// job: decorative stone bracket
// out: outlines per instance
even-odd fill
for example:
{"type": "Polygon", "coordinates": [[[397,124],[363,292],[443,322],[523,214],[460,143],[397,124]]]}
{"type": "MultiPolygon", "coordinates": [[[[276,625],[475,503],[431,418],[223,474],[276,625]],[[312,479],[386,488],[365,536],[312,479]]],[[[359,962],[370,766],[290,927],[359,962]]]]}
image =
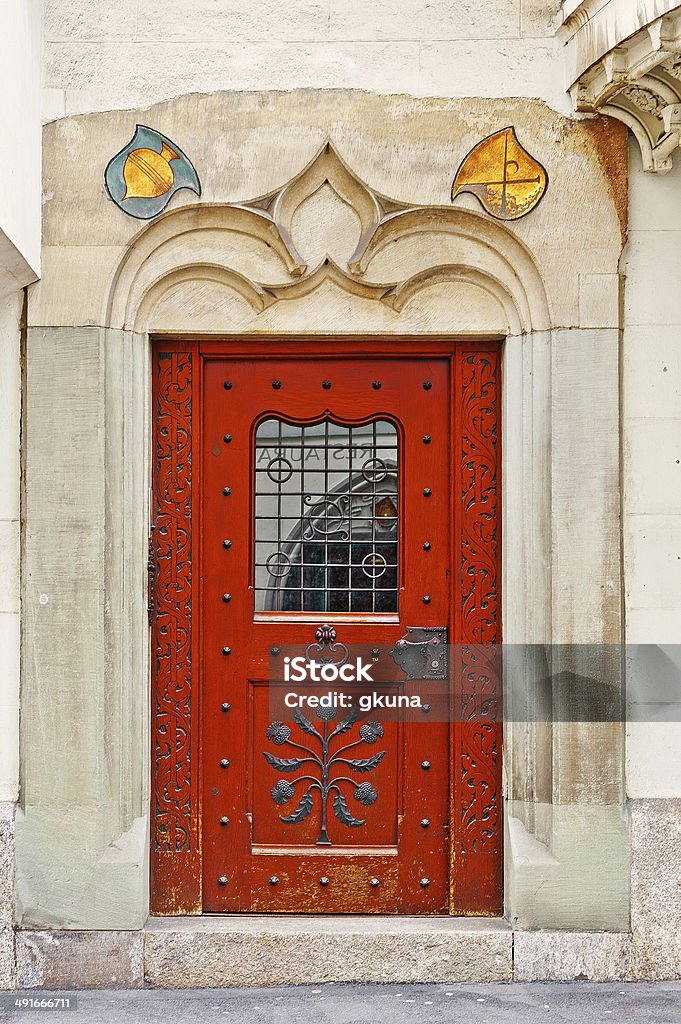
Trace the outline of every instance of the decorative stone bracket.
{"type": "MultiPolygon", "coordinates": [[[[568,86],[576,111],[607,114],[624,122],[632,131],[640,145],[644,170],[655,173],[666,173],[671,169],[673,153],[681,144],[681,4],[676,9],[660,17],[611,48],[568,86]]],[[[566,20],[564,29],[568,34],[567,46],[588,23],[588,16],[583,6],[566,20]]]]}

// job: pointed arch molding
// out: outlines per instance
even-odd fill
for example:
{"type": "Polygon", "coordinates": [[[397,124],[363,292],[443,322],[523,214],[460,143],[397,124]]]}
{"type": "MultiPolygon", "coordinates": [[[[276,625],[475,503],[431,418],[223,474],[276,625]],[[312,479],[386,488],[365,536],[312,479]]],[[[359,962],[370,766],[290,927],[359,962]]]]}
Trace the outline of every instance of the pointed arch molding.
{"type": "MultiPolygon", "coordinates": [[[[619,26],[616,18],[599,29],[599,18],[606,17],[607,4],[594,5],[592,0],[583,1],[565,21],[564,28],[569,65],[579,53],[582,64],[589,60],[594,62],[575,77],[578,66],[569,75],[569,88],[576,111],[608,114],[626,123],[639,143],[644,169],[649,172],[666,174],[671,168],[674,153],[681,145],[681,4],[666,0],[650,5],[651,12],[660,13],[666,5],[671,9],[641,26],[624,19],[619,26]],[[594,47],[591,57],[585,56],[594,47]]],[[[631,4],[631,14],[640,6],[631,4]]]]}
{"type": "Polygon", "coordinates": [[[442,283],[463,282],[496,302],[508,333],[516,335],[549,329],[550,313],[543,281],[530,251],[510,229],[481,214],[461,207],[407,205],[373,191],[344,163],[329,141],[300,173],[274,192],[247,202],[231,204],[191,204],[160,216],[133,238],[117,269],[107,297],[105,320],[109,327],[145,333],[154,329],[154,311],[165,295],[188,282],[210,282],[240,296],[258,316],[276,304],[305,297],[328,284],[349,295],[381,304],[388,314],[397,315],[423,290],[442,283]],[[299,218],[309,200],[323,201],[323,192],[331,188],[334,206],[331,219],[318,215],[313,226],[319,237],[310,244],[310,228],[302,229],[299,218]],[[328,255],[310,262],[307,250],[323,251],[325,244],[328,255]]]}

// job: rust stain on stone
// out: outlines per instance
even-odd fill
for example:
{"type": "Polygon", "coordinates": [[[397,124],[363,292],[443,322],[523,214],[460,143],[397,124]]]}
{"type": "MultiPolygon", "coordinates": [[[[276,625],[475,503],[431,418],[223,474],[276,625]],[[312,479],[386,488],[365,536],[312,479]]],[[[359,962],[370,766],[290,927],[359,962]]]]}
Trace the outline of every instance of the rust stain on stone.
{"type": "Polygon", "coordinates": [[[604,173],[608,188],[612,196],[620,223],[622,244],[626,243],[628,227],[628,128],[616,119],[605,116],[599,116],[579,122],[580,127],[588,133],[604,173]]]}

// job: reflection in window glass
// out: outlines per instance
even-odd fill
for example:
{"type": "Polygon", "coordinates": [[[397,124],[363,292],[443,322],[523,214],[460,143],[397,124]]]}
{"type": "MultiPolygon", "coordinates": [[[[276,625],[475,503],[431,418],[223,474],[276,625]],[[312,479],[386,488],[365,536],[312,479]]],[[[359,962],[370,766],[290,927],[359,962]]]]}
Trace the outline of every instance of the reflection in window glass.
{"type": "Polygon", "coordinates": [[[255,569],[256,611],[396,612],[398,591],[398,439],[394,424],[381,420],[349,428],[326,421],[310,426],[296,426],[272,417],[259,425],[255,440],[255,569]]]}

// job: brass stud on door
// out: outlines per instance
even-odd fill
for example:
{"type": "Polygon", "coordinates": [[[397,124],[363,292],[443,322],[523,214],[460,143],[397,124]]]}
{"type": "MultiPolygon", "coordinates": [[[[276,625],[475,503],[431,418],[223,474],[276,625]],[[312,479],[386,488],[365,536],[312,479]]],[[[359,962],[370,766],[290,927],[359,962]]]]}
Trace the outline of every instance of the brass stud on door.
{"type": "Polygon", "coordinates": [[[424,760],[421,764],[421,768],[425,771],[426,771],[430,770],[431,766],[431,764],[428,760],[424,760]]]}
{"type": "Polygon", "coordinates": [[[332,386],[332,382],[326,380],[322,382],[322,386],[325,390],[329,390],[332,386]]]}
{"type": "Polygon", "coordinates": [[[425,877],[420,879],[420,886],[423,888],[428,888],[430,884],[430,882],[429,878],[425,877]]]}
{"type": "Polygon", "coordinates": [[[229,712],[231,708],[231,704],[228,702],[223,702],[221,706],[221,710],[225,713],[229,712]]]}
{"type": "Polygon", "coordinates": [[[227,885],[228,881],[227,877],[223,875],[218,878],[218,884],[223,887],[227,885]]]}
{"type": "Polygon", "coordinates": [[[230,381],[224,381],[224,382],[223,386],[225,390],[231,390],[233,386],[232,382],[230,381]]]}
{"type": "Polygon", "coordinates": [[[432,439],[431,435],[424,435],[422,439],[424,444],[427,445],[431,444],[432,439]]]}
{"type": "Polygon", "coordinates": [[[273,875],[269,878],[269,882],[270,886],[277,886],[279,883],[279,879],[278,877],[273,875]]]}
{"type": "Polygon", "coordinates": [[[430,551],[432,547],[431,543],[426,541],[423,545],[423,550],[426,551],[430,551]]]}
{"type": "Polygon", "coordinates": [[[379,887],[381,883],[379,879],[374,877],[370,881],[370,883],[371,887],[375,888],[379,887]]]}
{"type": "Polygon", "coordinates": [[[428,828],[430,825],[430,819],[426,818],[425,818],[421,820],[420,824],[423,829],[428,828]]]}
{"type": "Polygon", "coordinates": [[[223,438],[224,444],[228,444],[232,442],[232,435],[228,434],[225,434],[223,438]]]}
{"type": "Polygon", "coordinates": [[[223,541],[223,548],[225,549],[229,549],[233,546],[231,540],[226,539],[224,540],[223,541]]]}
{"type": "Polygon", "coordinates": [[[227,646],[226,646],[222,648],[222,655],[227,656],[231,655],[231,648],[227,646]]]}
{"type": "Polygon", "coordinates": [[[272,381],[272,388],[276,390],[277,390],[281,389],[282,385],[282,384],[281,380],[275,379],[277,380],[272,381]]]}
{"type": "Polygon", "coordinates": [[[423,704],[421,709],[423,714],[428,715],[431,711],[431,705],[426,703],[427,704],[423,704]]]}
{"type": "Polygon", "coordinates": [[[281,648],[277,645],[273,645],[270,649],[270,653],[272,657],[277,657],[279,656],[281,652],[281,648]]]}
{"type": "Polygon", "coordinates": [[[431,603],[431,597],[428,595],[424,595],[422,599],[423,604],[427,605],[431,603]]]}
{"type": "Polygon", "coordinates": [[[230,603],[232,599],[231,594],[226,593],[222,595],[222,599],[223,603],[230,603]]]}
{"type": "Polygon", "coordinates": [[[329,885],[329,878],[325,876],[322,876],[319,880],[319,882],[320,886],[325,887],[329,885]]]}
{"type": "Polygon", "coordinates": [[[432,495],[432,489],[430,488],[424,488],[423,491],[423,496],[429,499],[432,495]]]}
{"type": "Polygon", "coordinates": [[[230,820],[228,816],[222,816],[220,819],[220,825],[224,827],[228,825],[229,825],[230,820]]]}
{"type": "Polygon", "coordinates": [[[222,492],[224,496],[230,496],[232,492],[230,487],[224,487],[222,492]]]}
{"type": "Polygon", "coordinates": [[[230,760],[226,758],[222,758],[220,762],[221,767],[227,769],[230,765],[230,760]]]}
{"type": "Polygon", "coordinates": [[[428,380],[427,380],[423,382],[423,389],[427,391],[431,390],[432,388],[432,382],[428,380]]]}
{"type": "Polygon", "coordinates": [[[380,390],[382,386],[381,382],[379,381],[372,381],[372,386],[374,390],[380,390]]]}

